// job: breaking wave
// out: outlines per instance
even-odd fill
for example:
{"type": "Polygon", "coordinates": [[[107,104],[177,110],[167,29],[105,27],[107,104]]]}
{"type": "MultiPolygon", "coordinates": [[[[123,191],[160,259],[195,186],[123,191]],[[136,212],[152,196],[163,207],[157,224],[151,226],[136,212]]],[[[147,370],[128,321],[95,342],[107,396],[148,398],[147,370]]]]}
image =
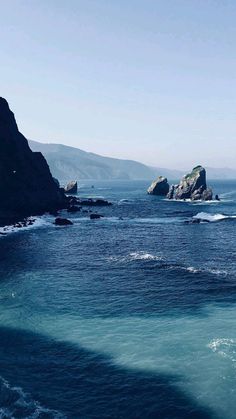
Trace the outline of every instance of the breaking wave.
{"type": "Polygon", "coordinates": [[[164,258],[160,255],[155,255],[148,252],[142,251],[135,251],[137,252],[132,252],[125,256],[112,256],[108,258],[108,260],[116,262],[120,262],[139,261],[137,260],[143,261],[141,260],[148,261],[162,261],[163,259],[164,258]]]}
{"type": "Polygon", "coordinates": [[[7,225],[3,227],[0,227],[0,237],[3,236],[7,235],[11,233],[16,233],[22,231],[28,230],[50,225],[52,224],[52,220],[49,216],[45,215],[44,216],[30,217],[28,218],[24,221],[18,222],[13,225],[7,225]]]}
{"type": "Polygon", "coordinates": [[[206,267],[201,268],[192,266],[185,266],[177,263],[169,262],[160,254],[154,254],[144,251],[135,251],[137,252],[132,252],[127,255],[116,256],[112,256],[108,257],[108,261],[119,263],[127,263],[135,261],[140,261],[147,262],[152,261],[161,262],[154,267],[158,268],[171,271],[184,271],[191,274],[207,274],[219,276],[224,276],[229,275],[227,271],[214,268],[214,269],[206,267]]]}
{"type": "Polygon", "coordinates": [[[236,368],[236,341],[235,339],[223,338],[216,338],[218,339],[213,339],[208,345],[209,348],[215,353],[216,353],[220,356],[230,360],[234,363],[236,368]]]}
{"type": "Polygon", "coordinates": [[[218,213],[219,214],[214,214],[202,212],[201,212],[194,216],[193,215],[193,219],[195,219],[207,222],[217,222],[229,219],[236,219],[236,215],[233,215],[231,216],[218,213]]]}

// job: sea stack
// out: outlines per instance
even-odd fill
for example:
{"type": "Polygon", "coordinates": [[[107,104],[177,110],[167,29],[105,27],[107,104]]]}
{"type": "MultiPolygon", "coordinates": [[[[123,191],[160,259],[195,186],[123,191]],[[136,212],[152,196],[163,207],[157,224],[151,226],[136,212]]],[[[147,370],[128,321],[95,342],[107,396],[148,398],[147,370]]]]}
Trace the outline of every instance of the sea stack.
{"type": "Polygon", "coordinates": [[[52,211],[61,208],[65,205],[65,197],[63,192],[53,178],[50,172],[47,162],[41,153],[37,152],[32,152],[25,137],[19,132],[14,115],[10,109],[7,102],[4,98],[0,98],[0,192],[1,196],[0,209],[0,224],[4,225],[7,222],[29,215],[41,214],[46,211],[52,211]]]}
{"type": "Polygon", "coordinates": [[[206,171],[201,165],[194,167],[191,173],[184,176],[180,182],[180,184],[175,187],[171,189],[173,193],[169,197],[170,199],[174,198],[178,200],[190,199],[194,201],[197,200],[210,201],[213,197],[213,193],[211,189],[207,187],[206,178],[206,171]]]}
{"type": "Polygon", "coordinates": [[[169,186],[167,178],[163,177],[164,176],[160,176],[154,181],[153,181],[147,191],[148,193],[149,194],[162,196],[166,196],[168,194],[169,190],[169,186]]]}
{"type": "Polygon", "coordinates": [[[77,194],[78,187],[77,182],[78,181],[71,181],[71,183],[70,181],[64,189],[66,194],[77,194]]]}

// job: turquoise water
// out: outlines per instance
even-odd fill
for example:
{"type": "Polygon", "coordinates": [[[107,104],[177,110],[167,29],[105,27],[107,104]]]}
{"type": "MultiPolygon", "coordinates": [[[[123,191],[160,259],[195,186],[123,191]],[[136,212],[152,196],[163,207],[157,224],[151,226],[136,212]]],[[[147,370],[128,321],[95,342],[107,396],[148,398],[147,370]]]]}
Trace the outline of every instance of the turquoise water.
{"type": "Polygon", "coordinates": [[[0,238],[0,273],[1,277],[0,296],[0,331],[1,335],[0,356],[0,418],[157,418],[219,418],[230,419],[236,417],[236,276],[236,218],[236,182],[214,183],[214,189],[222,198],[221,202],[207,203],[172,202],[145,194],[146,182],[94,182],[95,189],[91,189],[91,182],[86,182],[79,191],[80,196],[101,196],[112,201],[114,206],[98,209],[105,219],[90,221],[87,213],[69,214],[75,225],[69,227],[55,227],[51,216],[40,217],[33,228],[10,233],[0,238]],[[188,224],[194,217],[210,221],[206,223],[188,224]]]}

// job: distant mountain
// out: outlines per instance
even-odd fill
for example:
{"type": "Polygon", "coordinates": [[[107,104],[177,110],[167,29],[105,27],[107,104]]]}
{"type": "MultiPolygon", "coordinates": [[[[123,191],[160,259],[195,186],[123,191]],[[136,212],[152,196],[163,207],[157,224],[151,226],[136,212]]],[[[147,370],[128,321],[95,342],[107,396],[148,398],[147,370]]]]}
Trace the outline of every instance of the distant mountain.
{"type": "Polygon", "coordinates": [[[212,168],[206,167],[207,177],[210,180],[218,179],[225,180],[229,180],[236,179],[236,171],[235,169],[227,168],[212,168]]]}
{"type": "MultiPolygon", "coordinates": [[[[120,179],[134,180],[142,179],[151,180],[160,175],[167,177],[170,181],[174,180],[177,181],[185,175],[185,171],[155,167],[151,167],[136,161],[119,159],[101,156],[97,154],[83,151],[77,148],[59,144],[48,143],[46,144],[30,140],[29,145],[33,151],[40,151],[45,157],[48,163],[53,176],[60,180],[60,182],[66,182],[72,179],[95,179],[99,180],[120,179]]],[[[221,179],[236,179],[236,170],[225,168],[206,168],[208,180],[221,179]]],[[[196,162],[197,165],[202,162],[196,162]]],[[[193,169],[190,166],[189,170],[193,169]]]]}
{"type": "Polygon", "coordinates": [[[29,141],[30,146],[33,151],[40,151],[45,157],[48,163],[54,177],[58,178],[61,182],[73,179],[152,179],[156,174],[156,170],[141,163],[130,160],[124,160],[100,156],[96,154],[80,150],[80,149],[58,144],[44,144],[34,141],[29,141]]]}

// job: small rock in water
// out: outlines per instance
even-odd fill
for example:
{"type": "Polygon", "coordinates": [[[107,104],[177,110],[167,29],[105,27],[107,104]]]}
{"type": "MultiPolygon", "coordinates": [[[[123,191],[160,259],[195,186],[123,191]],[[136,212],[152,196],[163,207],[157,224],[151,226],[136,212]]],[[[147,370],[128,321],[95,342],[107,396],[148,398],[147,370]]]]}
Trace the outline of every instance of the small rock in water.
{"type": "Polygon", "coordinates": [[[90,214],[90,218],[91,220],[94,219],[99,219],[105,217],[103,215],[97,214],[90,214]]]}
{"type": "Polygon", "coordinates": [[[78,181],[71,181],[71,182],[67,184],[67,185],[64,189],[65,193],[72,194],[76,194],[77,192],[78,187],[77,182],[78,181]]]}
{"type": "Polygon", "coordinates": [[[69,220],[64,218],[56,218],[54,224],[60,226],[69,225],[73,225],[72,221],[69,220]]]}

